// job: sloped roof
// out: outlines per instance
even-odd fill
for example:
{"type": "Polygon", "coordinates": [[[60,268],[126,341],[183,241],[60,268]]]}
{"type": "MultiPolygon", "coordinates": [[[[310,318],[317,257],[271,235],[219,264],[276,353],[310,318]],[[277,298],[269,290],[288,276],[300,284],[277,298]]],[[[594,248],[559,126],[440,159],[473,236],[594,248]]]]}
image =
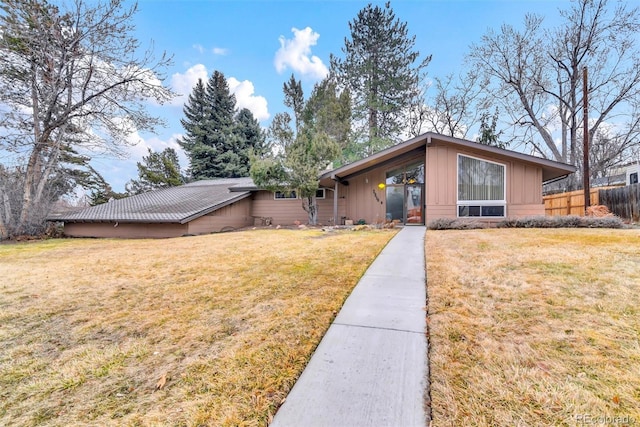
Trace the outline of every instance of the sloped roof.
{"type": "Polygon", "coordinates": [[[527,163],[534,164],[542,168],[544,182],[568,175],[577,171],[574,166],[522,153],[481,144],[476,142],[447,136],[431,132],[428,132],[386,149],[360,160],[321,174],[321,179],[326,185],[328,178],[339,180],[362,173],[385,162],[404,154],[434,144],[452,145],[483,153],[489,156],[512,159],[527,163]]]}
{"type": "Polygon", "coordinates": [[[76,222],[170,223],[179,223],[183,224],[249,196],[251,191],[233,191],[234,187],[249,188],[254,186],[251,178],[228,178],[198,181],[177,187],[167,188],[112,201],[78,211],[53,215],[47,219],[51,221],[76,222]]]}

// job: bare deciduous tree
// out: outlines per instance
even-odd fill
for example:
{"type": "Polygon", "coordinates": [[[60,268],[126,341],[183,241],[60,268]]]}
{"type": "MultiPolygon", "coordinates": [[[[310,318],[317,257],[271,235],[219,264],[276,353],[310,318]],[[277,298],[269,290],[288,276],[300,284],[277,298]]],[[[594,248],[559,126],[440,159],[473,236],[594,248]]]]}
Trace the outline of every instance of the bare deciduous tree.
{"type": "Polygon", "coordinates": [[[630,8],[626,3],[619,3],[610,8],[607,0],[575,0],[568,9],[559,11],[564,21],[555,29],[543,29],[543,17],[527,14],[522,31],[504,24],[499,32],[488,31],[479,44],[473,46],[469,58],[473,67],[485,73],[492,80],[494,100],[502,105],[502,111],[508,112],[514,137],[522,144],[531,144],[542,156],[578,166],[580,158],[581,133],[583,112],[582,76],[583,68],[587,67],[589,71],[588,95],[589,99],[589,132],[592,139],[606,122],[618,124],[610,140],[620,142],[614,148],[599,151],[598,163],[613,159],[632,145],[640,129],[638,112],[634,104],[640,93],[640,51],[635,44],[640,28],[640,16],[638,8],[630,8]]]}
{"type": "Polygon", "coordinates": [[[451,73],[443,78],[435,78],[433,86],[428,89],[434,94],[429,100],[429,105],[421,104],[411,111],[411,133],[414,137],[426,131],[433,131],[445,135],[461,138],[466,138],[469,130],[478,120],[483,111],[488,108],[484,93],[486,83],[479,74],[471,70],[464,75],[456,77],[451,73]]]}
{"type": "MultiPolygon", "coordinates": [[[[75,0],[66,11],[44,0],[4,0],[1,5],[0,24],[0,107],[3,113],[0,117],[0,149],[18,159],[23,159],[24,180],[16,206],[3,206],[3,223],[10,234],[22,233],[42,219],[37,215],[46,199],[45,194],[59,166],[62,153],[71,148],[82,151],[120,154],[128,136],[135,130],[152,130],[162,122],[146,112],[146,102],[151,99],[159,103],[167,102],[174,94],[162,85],[160,72],[171,62],[164,54],[157,60],[150,51],[140,52],[138,41],[130,35],[133,30],[131,19],[138,6],[124,7],[124,0],[114,0],[98,3],[75,0]]],[[[4,204],[4,195],[0,193],[0,200],[4,204]]]]}

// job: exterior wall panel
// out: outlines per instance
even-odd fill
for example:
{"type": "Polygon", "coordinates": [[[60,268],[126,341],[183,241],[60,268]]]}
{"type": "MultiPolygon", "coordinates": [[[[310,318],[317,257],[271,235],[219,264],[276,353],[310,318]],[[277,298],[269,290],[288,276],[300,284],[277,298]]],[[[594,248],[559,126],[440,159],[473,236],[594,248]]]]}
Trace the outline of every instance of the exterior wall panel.
{"type": "MultiPolygon", "coordinates": [[[[379,189],[379,184],[385,183],[387,172],[406,164],[414,163],[420,160],[424,160],[424,153],[418,153],[414,156],[412,156],[387,163],[360,175],[354,176],[348,179],[349,184],[346,188],[346,214],[347,218],[356,221],[363,219],[368,223],[383,223],[386,219],[386,189],[379,189]]],[[[425,179],[427,179],[426,174],[425,170],[425,179]]]]}
{"type": "Polygon", "coordinates": [[[458,154],[466,155],[485,160],[505,164],[507,217],[518,217],[544,214],[544,206],[542,198],[542,167],[516,161],[507,157],[488,157],[485,153],[443,145],[433,145],[427,148],[428,152],[426,156],[426,191],[427,197],[426,222],[438,218],[457,218],[457,170],[458,154]]]}
{"type": "MultiPolygon", "coordinates": [[[[274,193],[267,191],[257,191],[254,197],[251,215],[259,222],[259,218],[272,218],[272,225],[290,225],[298,221],[303,224],[308,224],[308,214],[302,207],[302,199],[274,199],[274,193]]],[[[333,205],[333,191],[325,190],[325,199],[317,199],[318,207],[318,224],[333,224],[333,218],[334,214],[333,205]]],[[[339,199],[338,208],[338,217],[346,216],[344,212],[345,199],[339,199]]]]}
{"type": "Polygon", "coordinates": [[[384,221],[386,214],[384,201],[385,199],[385,190],[378,188],[378,183],[384,183],[385,179],[385,170],[377,170],[349,179],[348,192],[348,201],[346,214],[347,218],[356,221],[363,219],[368,223],[375,223],[384,221]]]}
{"type": "Polygon", "coordinates": [[[219,209],[211,213],[196,219],[188,223],[188,234],[204,234],[222,231],[228,229],[235,229],[253,225],[254,221],[251,215],[251,210],[252,202],[250,198],[246,198],[237,202],[219,209]]]}
{"type": "Polygon", "coordinates": [[[116,227],[116,223],[65,223],[64,228],[64,235],[71,237],[86,237],[109,238],[158,238],[179,237],[188,234],[188,228],[186,224],[166,224],[144,223],[119,223],[116,227]]]}

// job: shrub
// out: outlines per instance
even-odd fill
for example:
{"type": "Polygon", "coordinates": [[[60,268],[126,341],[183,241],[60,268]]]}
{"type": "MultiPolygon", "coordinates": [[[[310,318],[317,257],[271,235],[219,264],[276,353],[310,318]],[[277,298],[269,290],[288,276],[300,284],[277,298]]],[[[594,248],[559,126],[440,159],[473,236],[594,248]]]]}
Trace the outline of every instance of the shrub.
{"type": "Polygon", "coordinates": [[[621,228],[625,225],[620,218],[612,216],[604,217],[583,217],[572,215],[567,216],[535,216],[520,218],[508,218],[497,223],[496,226],[500,228],[621,228]]]}
{"type": "MultiPolygon", "coordinates": [[[[585,217],[570,215],[568,216],[533,216],[518,218],[507,218],[494,224],[497,228],[622,228],[625,226],[622,220],[618,217],[613,216],[599,217],[585,217]]],[[[457,230],[478,229],[487,228],[487,224],[479,222],[475,220],[448,218],[439,218],[429,222],[427,226],[429,230],[457,230]]]]}
{"type": "Polygon", "coordinates": [[[428,223],[428,229],[435,230],[456,230],[479,229],[486,228],[486,225],[477,221],[473,220],[464,219],[444,218],[438,218],[428,223]]]}

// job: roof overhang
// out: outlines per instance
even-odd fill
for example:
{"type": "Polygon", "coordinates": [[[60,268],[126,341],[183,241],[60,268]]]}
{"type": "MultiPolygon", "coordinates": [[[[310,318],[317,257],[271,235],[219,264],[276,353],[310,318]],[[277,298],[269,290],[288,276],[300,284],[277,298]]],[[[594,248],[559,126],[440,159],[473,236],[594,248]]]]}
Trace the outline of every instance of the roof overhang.
{"type": "Polygon", "coordinates": [[[185,217],[164,218],[158,219],[150,217],[142,217],[136,218],[128,217],[98,218],[92,219],[82,218],[78,219],[71,217],[65,217],[64,214],[51,216],[46,221],[72,223],[96,223],[149,224],[185,224],[196,219],[229,205],[251,196],[251,192],[244,191],[220,203],[210,206],[205,209],[192,213],[185,217]]]}
{"type": "Polygon", "coordinates": [[[411,152],[418,152],[421,148],[439,144],[456,146],[460,148],[490,157],[509,160],[514,160],[542,167],[543,182],[554,180],[572,174],[577,170],[574,166],[514,151],[486,145],[471,141],[428,132],[399,144],[381,151],[363,159],[324,173],[320,177],[321,184],[328,185],[327,181],[331,180],[339,182],[348,179],[348,177],[360,174],[406,155],[410,156],[411,152]]]}

